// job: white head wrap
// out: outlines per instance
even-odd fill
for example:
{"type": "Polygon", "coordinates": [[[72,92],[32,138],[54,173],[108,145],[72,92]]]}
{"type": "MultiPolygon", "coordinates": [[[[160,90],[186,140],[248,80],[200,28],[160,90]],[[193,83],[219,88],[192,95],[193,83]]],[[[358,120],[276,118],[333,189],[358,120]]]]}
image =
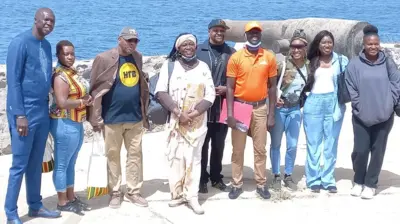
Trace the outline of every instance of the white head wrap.
{"type": "Polygon", "coordinates": [[[190,34],[186,34],[181,36],[177,39],[175,46],[175,47],[177,51],[182,44],[184,42],[188,40],[192,41],[196,46],[197,44],[196,39],[194,35],[190,34]]]}

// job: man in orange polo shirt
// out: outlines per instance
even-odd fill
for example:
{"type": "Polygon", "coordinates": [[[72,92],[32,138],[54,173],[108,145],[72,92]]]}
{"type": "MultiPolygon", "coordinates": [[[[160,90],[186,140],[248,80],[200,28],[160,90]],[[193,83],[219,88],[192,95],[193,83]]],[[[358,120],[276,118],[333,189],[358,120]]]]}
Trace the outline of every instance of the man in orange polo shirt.
{"type": "Polygon", "coordinates": [[[276,87],[277,67],[275,55],[271,52],[261,48],[262,27],[258,23],[253,21],[246,24],[245,29],[246,43],[245,47],[232,55],[227,66],[227,106],[228,126],[232,128],[232,143],[233,147],[232,160],[232,187],[228,197],[235,200],[242,193],[244,152],[246,141],[248,131],[253,140],[254,154],[254,162],[255,178],[257,185],[257,193],[263,198],[268,200],[271,196],[266,183],[266,153],[267,131],[273,127],[275,122],[274,117],[274,106],[268,108],[267,99],[269,100],[269,105],[275,105],[276,101],[276,87]],[[242,128],[237,128],[238,123],[234,117],[237,112],[233,110],[234,101],[248,104],[253,106],[249,131],[242,128]]]}

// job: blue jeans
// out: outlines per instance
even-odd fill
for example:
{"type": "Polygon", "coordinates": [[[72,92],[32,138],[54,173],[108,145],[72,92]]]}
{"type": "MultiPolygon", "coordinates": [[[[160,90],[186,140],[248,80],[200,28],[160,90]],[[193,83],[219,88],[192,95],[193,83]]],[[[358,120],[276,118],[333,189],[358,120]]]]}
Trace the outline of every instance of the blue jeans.
{"type": "Polygon", "coordinates": [[[275,125],[270,133],[271,137],[270,156],[272,167],[272,173],[276,175],[280,174],[280,150],[283,132],[285,132],[286,136],[286,143],[285,170],[285,174],[290,175],[293,173],[294,165],[296,157],[297,146],[301,123],[301,112],[299,106],[288,108],[283,108],[285,107],[275,109],[275,125]]]}
{"type": "Polygon", "coordinates": [[[36,124],[30,125],[29,127],[28,136],[19,136],[15,123],[15,120],[9,119],[11,140],[12,158],[12,164],[9,173],[7,192],[5,200],[5,212],[8,219],[11,220],[18,218],[18,211],[17,203],[24,174],[25,174],[25,180],[27,195],[27,202],[31,210],[38,210],[42,207],[41,186],[42,168],[43,156],[49,132],[49,123],[48,114],[46,117],[36,124]]]}
{"type": "Polygon", "coordinates": [[[343,120],[343,118],[335,122],[333,118],[334,107],[336,102],[335,93],[317,94],[310,94],[305,103],[303,112],[304,114],[304,130],[306,135],[307,145],[307,157],[305,170],[307,187],[316,186],[321,186],[325,188],[336,185],[334,173],[337,155],[338,139],[343,120]],[[321,170],[320,163],[320,159],[323,152],[324,159],[324,166],[321,170]]]}
{"type": "Polygon", "coordinates": [[[83,142],[84,132],[83,123],[76,122],[69,119],[51,119],[50,131],[53,137],[54,141],[54,162],[55,160],[53,175],[53,181],[55,188],[57,192],[66,192],[66,189],[74,186],[75,168],[75,164],[81,147],[83,142]]]}

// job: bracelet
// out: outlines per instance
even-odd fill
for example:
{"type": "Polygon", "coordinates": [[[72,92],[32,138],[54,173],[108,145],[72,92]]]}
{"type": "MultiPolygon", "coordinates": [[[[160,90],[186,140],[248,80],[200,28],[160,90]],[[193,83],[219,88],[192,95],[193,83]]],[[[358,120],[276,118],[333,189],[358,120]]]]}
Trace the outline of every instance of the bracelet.
{"type": "Polygon", "coordinates": [[[80,107],[83,107],[84,106],[83,101],[84,100],[80,99],[80,107]]]}

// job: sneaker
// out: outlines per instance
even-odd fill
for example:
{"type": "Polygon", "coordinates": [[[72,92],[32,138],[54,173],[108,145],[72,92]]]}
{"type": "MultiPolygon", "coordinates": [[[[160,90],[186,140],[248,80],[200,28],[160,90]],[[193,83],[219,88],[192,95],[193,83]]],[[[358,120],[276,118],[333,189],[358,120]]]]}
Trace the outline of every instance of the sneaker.
{"type": "Polygon", "coordinates": [[[256,190],[259,195],[264,199],[269,199],[271,198],[271,194],[270,193],[267,186],[266,185],[263,187],[257,187],[257,190],[256,190]]]}
{"type": "Polygon", "coordinates": [[[328,192],[333,194],[338,192],[338,191],[336,186],[330,186],[325,189],[328,191],[328,192]]]}
{"type": "Polygon", "coordinates": [[[272,182],[272,188],[276,191],[280,191],[281,189],[281,179],[280,175],[275,174],[275,175],[272,182]]]}
{"type": "Polygon", "coordinates": [[[200,183],[199,188],[199,193],[203,193],[204,194],[208,193],[208,191],[207,184],[205,183],[200,183]]]}
{"type": "Polygon", "coordinates": [[[121,198],[120,194],[114,194],[110,196],[109,206],[110,208],[117,209],[121,207],[122,198],[121,198]]]}
{"type": "Polygon", "coordinates": [[[168,203],[169,207],[177,207],[185,203],[186,202],[184,198],[181,197],[181,198],[174,199],[172,200],[168,203]]]}
{"type": "Polygon", "coordinates": [[[371,199],[375,196],[376,192],[376,189],[374,188],[367,187],[365,186],[361,194],[361,198],[364,199],[371,199]]]}
{"type": "Polygon", "coordinates": [[[143,207],[148,207],[148,203],[146,199],[145,199],[139,194],[135,194],[131,195],[129,194],[125,194],[125,197],[132,203],[138,206],[143,207]]]}
{"type": "Polygon", "coordinates": [[[212,187],[213,187],[220,190],[220,191],[227,192],[229,191],[228,186],[221,180],[217,182],[212,182],[212,187]]]}
{"type": "Polygon", "coordinates": [[[283,181],[285,186],[286,187],[290,189],[290,190],[295,191],[297,190],[297,185],[293,180],[291,175],[286,175],[286,173],[283,181]]]}
{"type": "Polygon", "coordinates": [[[232,199],[237,199],[243,192],[242,188],[232,187],[228,195],[229,198],[232,199]]]}
{"type": "Polygon", "coordinates": [[[188,201],[188,206],[193,210],[195,214],[201,215],[204,214],[204,210],[200,204],[199,205],[198,198],[193,198],[188,201]]]}
{"type": "Polygon", "coordinates": [[[355,183],[352,189],[351,188],[351,192],[350,194],[355,197],[357,197],[361,196],[361,195],[363,191],[363,185],[357,184],[355,183]]]}
{"type": "Polygon", "coordinates": [[[314,193],[320,193],[321,187],[320,185],[314,185],[310,187],[311,191],[314,193]]]}

